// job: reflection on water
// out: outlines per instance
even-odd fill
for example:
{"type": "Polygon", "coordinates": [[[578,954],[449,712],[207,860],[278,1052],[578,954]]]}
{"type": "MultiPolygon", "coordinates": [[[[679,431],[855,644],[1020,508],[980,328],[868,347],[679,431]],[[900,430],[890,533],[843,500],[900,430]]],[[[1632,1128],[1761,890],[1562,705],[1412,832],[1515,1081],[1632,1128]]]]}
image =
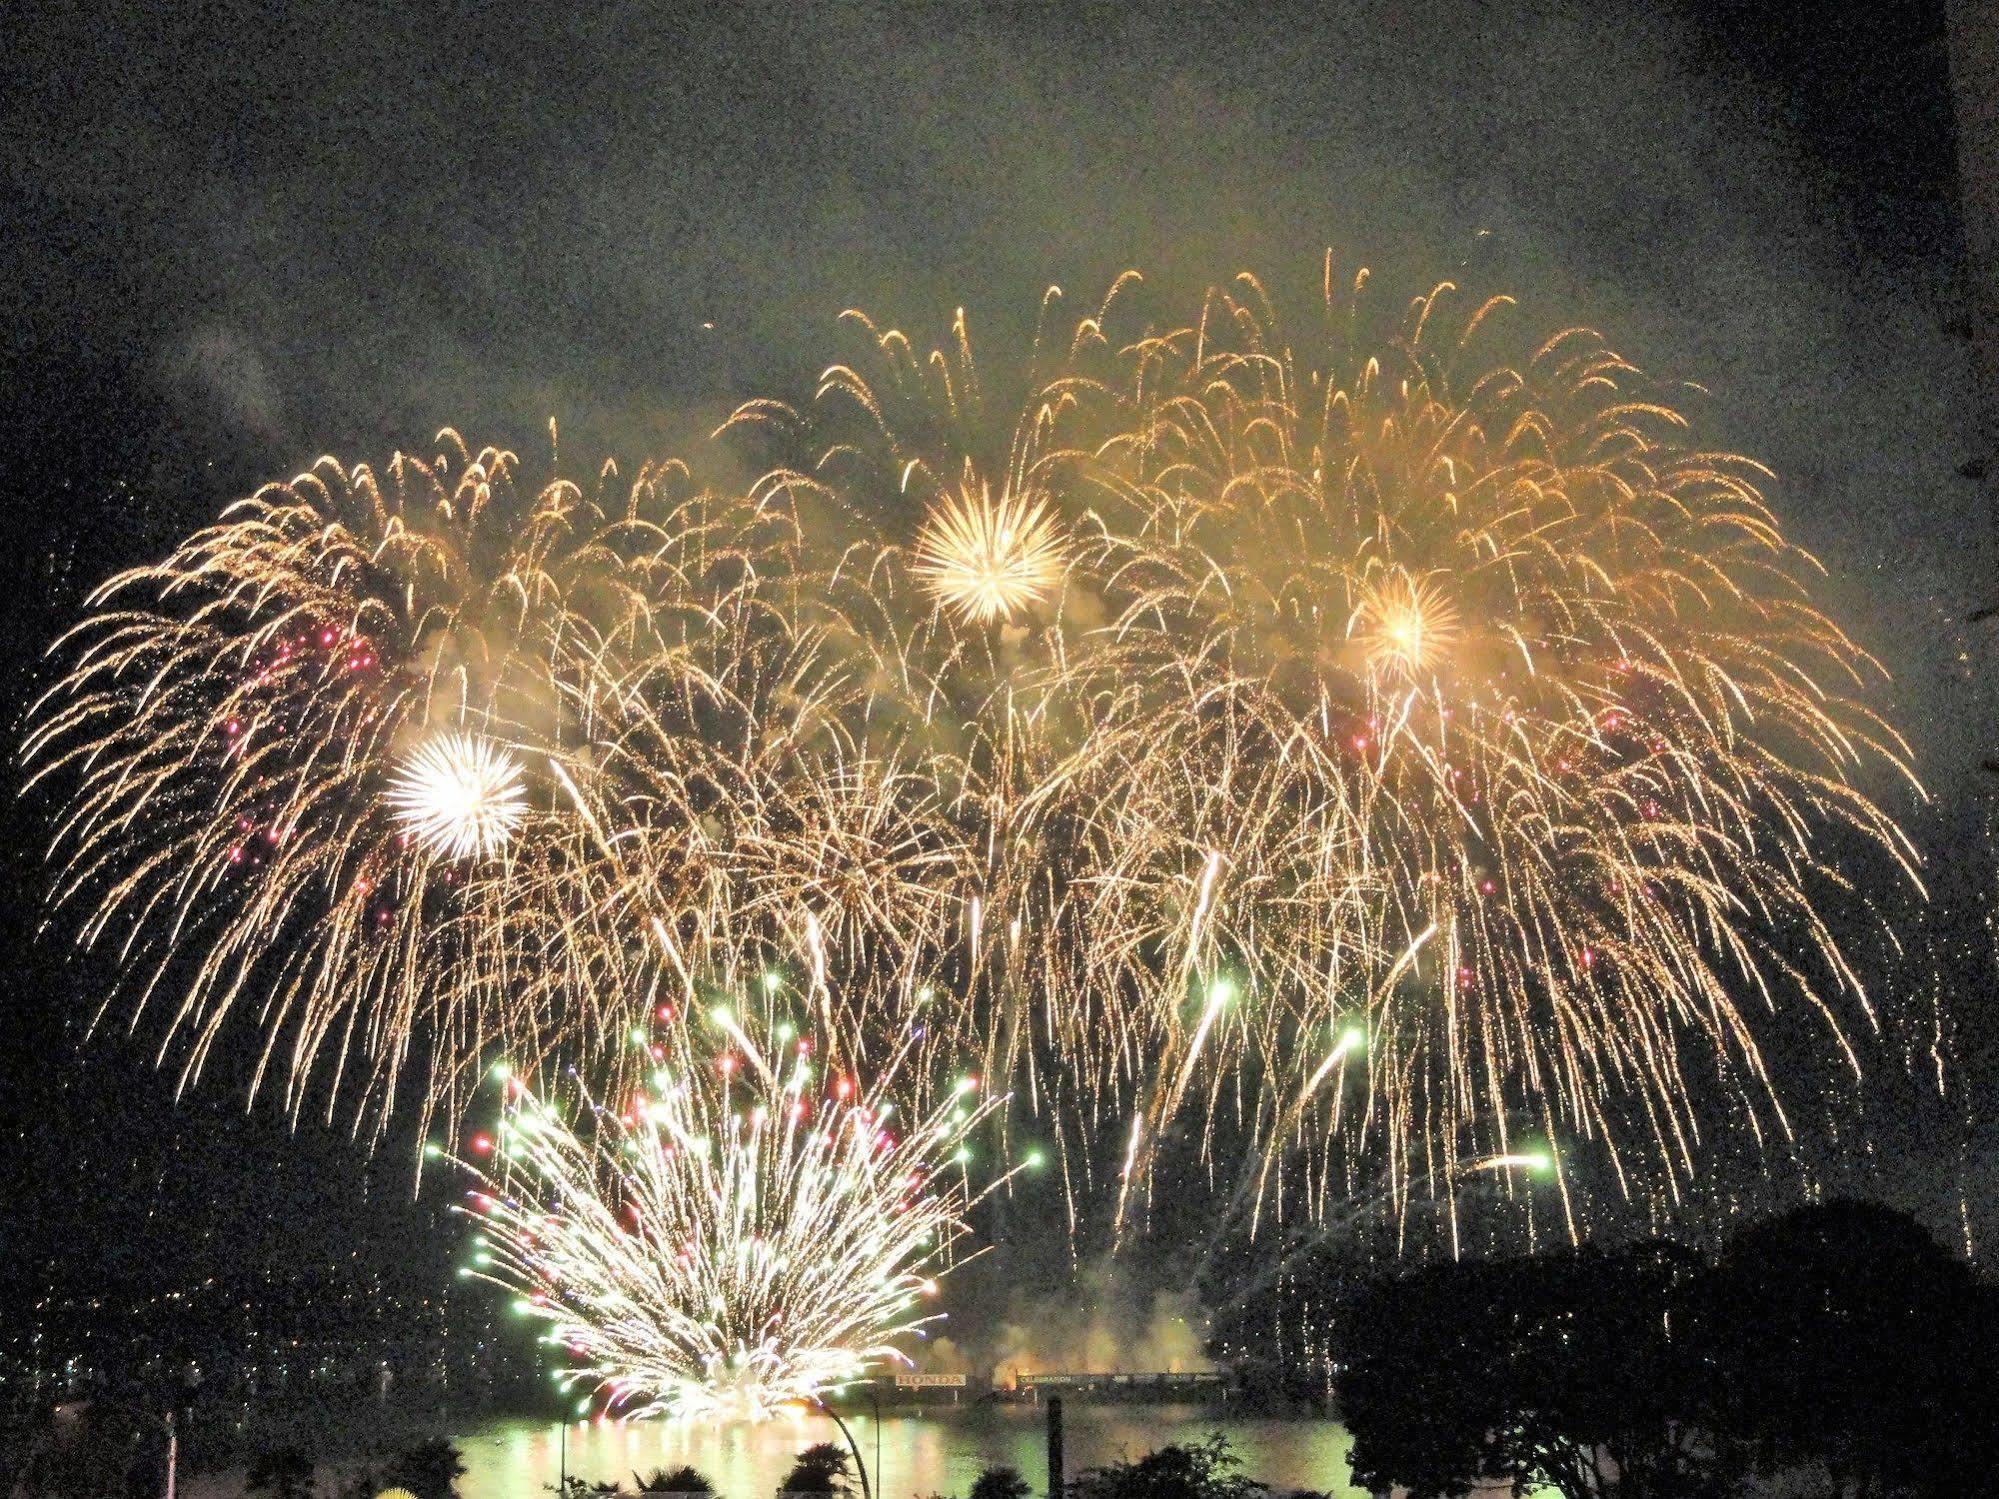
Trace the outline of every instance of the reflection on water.
{"type": "MultiPolygon", "coordinates": [[[[1181,1406],[1069,1406],[1064,1414],[1068,1473],[1179,1441],[1196,1440],[1217,1429],[1227,1434],[1250,1475],[1282,1492],[1305,1489],[1366,1499],[1347,1482],[1347,1432],[1330,1420],[1247,1418],[1181,1406]]],[[[726,1499],[769,1499],[799,1448],[839,1437],[829,1420],[804,1416],[752,1426],[713,1427],[664,1422],[569,1426],[567,1433],[567,1472],[594,1481],[632,1482],[633,1472],[687,1462],[703,1470],[726,1499]]],[[[983,1466],[1004,1462],[1020,1469],[1039,1492],[1045,1484],[1044,1417],[1039,1407],[977,1406],[925,1414],[885,1415],[878,1432],[866,1413],[848,1422],[873,1474],[877,1434],[882,1468],[874,1486],[877,1499],[916,1499],[928,1495],[963,1495],[983,1466]]],[[[471,1430],[458,1439],[469,1471],[460,1488],[462,1499],[531,1499],[555,1485],[560,1455],[557,1428],[510,1420],[471,1430]]]]}

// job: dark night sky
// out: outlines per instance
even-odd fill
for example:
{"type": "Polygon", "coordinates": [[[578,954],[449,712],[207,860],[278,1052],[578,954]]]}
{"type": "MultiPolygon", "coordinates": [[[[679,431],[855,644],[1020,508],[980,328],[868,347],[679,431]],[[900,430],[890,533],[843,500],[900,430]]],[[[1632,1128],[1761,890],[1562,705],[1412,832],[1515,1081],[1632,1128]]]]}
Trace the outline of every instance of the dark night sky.
{"type": "MultiPolygon", "coordinates": [[[[1894,703],[1938,806],[1917,819],[1969,953],[1957,1005],[1974,1058],[1988,1046],[1990,942],[1968,900],[1991,890],[1977,762],[1990,743],[1989,641],[1955,622],[1990,594],[1994,533],[1976,488],[1955,473],[1970,452],[1969,355],[1946,331],[1959,303],[1950,116],[1939,6],[1599,4],[1255,6],[1237,18],[1072,4],[1036,13],[850,6],[470,7],[454,22],[398,5],[245,6],[18,7],[3,23],[10,84],[0,96],[0,488],[10,525],[5,572],[10,718],[27,691],[35,656],[98,576],[149,553],[247,487],[329,452],[378,456],[447,425],[527,450],[556,416],[569,454],[679,444],[747,395],[804,396],[817,369],[847,351],[835,315],[855,304],[935,338],[961,303],[994,370],[1019,351],[1047,283],[1088,299],[1133,264],[1170,300],[1248,265],[1296,302],[1312,292],[1325,247],[1407,294],[1440,275],[1521,295],[1531,327],[1591,322],[1646,367],[1701,383],[1705,432],[1772,465],[1778,510],[1828,565],[1833,606],[1895,671],[1894,703]]],[[[178,1107],[140,1040],[76,1041],[103,975],[35,942],[36,811],[8,808],[0,1038],[0,1263],[158,1268],[190,1230],[208,1254],[358,1253],[419,1278],[446,1259],[396,1155],[370,1174],[339,1132],[242,1111],[240,1087],[218,1076],[178,1107]]],[[[1913,1155],[1911,1196],[1937,1216],[1956,1191],[1952,1151],[1932,1141],[1913,1155]]],[[[1999,1228],[1999,1187],[1973,1177],[1976,1213],[1999,1228]]]]}

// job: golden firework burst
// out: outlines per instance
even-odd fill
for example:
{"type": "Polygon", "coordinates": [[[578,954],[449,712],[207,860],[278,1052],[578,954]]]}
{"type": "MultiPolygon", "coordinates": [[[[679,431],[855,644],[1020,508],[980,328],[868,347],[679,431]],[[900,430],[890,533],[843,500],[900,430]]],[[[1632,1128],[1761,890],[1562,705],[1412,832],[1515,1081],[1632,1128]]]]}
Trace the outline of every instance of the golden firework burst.
{"type": "MultiPolygon", "coordinates": [[[[1377,334],[1359,296],[1345,309],[1327,277],[1329,346],[1289,337],[1253,279],[1213,294],[1197,327],[1126,341],[1110,374],[1068,378],[1081,432],[1101,431],[1101,579],[1113,623],[1067,654],[1093,715],[1060,789],[1100,838],[1103,864],[1080,881],[1101,934],[1078,959],[1079,991],[1122,998],[1077,1044],[1134,1076],[1121,1207],[1142,1213],[1151,1154],[1183,1106],[1203,1110],[1209,1131],[1230,1094],[1250,1095],[1248,1211],[1320,1216],[1364,1174],[1449,1195],[1449,1162],[1515,1156],[1521,1134],[1597,1141],[1621,1191],[1669,1196],[1693,1178],[1718,1108],[1765,1142],[1792,1129],[1780,1055],[1803,1054],[1789,1028],[1817,1031],[1815,1056],[1858,1071],[1857,1040],[1880,1023],[1848,950],[1869,940],[1868,916],[1842,903],[1860,858],[1875,859],[1875,888],[1918,890],[1910,841],[1868,790],[1907,750],[1861,692],[1878,665],[1809,600],[1814,561],[1783,538],[1752,462],[1698,447],[1660,389],[1592,333],[1572,329],[1515,363],[1486,360],[1476,335],[1504,299],[1450,317],[1443,288],[1377,334]],[[1147,946],[1178,961],[1113,972],[1111,961],[1147,946]],[[1255,1003],[1200,1003],[1203,991],[1255,995],[1255,1003]],[[1359,1024],[1364,1052],[1327,1044],[1359,1024]]],[[[1554,1184],[1572,1232],[1581,1207],[1558,1156],[1554,1184]]]]}
{"type": "Polygon", "coordinates": [[[1412,676],[1433,668],[1461,634],[1459,616],[1444,591],[1431,580],[1395,570],[1364,589],[1355,617],[1353,633],[1372,669],[1412,676]]]}
{"type": "Polygon", "coordinates": [[[940,497],[928,515],[918,539],[913,569],[933,599],[968,624],[1009,623],[1051,596],[1060,583],[1068,561],[1068,544],[1045,499],[1003,494],[996,502],[982,480],[940,497]]]}
{"type": "Polygon", "coordinates": [[[81,941],[116,943],[137,1009],[157,1002],[190,1079],[233,1018],[269,1029],[269,1068],[300,1107],[309,1078],[352,1088],[358,1110],[380,1124],[406,1081],[417,1085],[422,1109],[452,1111],[493,1043],[525,1061],[559,1051],[579,1062],[612,1050],[627,1016],[685,996],[700,971],[749,965],[811,915],[843,941],[859,917],[770,895],[767,868],[815,870],[824,903],[859,891],[886,926],[938,904],[929,867],[882,854],[915,842],[900,813],[925,792],[867,762],[838,799],[824,793],[863,695],[818,664],[817,638],[797,629],[797,524],[781,507],[697,486],[679,463],[648,465],[627,483],[607,464],[590,491],[567,479],[523,488],[514,455],[442,434],[430,460],[400,455],[380,469],[328,460],[235,504],[161,560],[112,578],[59,649],[65,670],[40,703],[25,747],[31,780],[60,797],[54,902],[80,912],[81,941]],[[546,799],[526,796],[528,775],[548,777],[546,799]]]}

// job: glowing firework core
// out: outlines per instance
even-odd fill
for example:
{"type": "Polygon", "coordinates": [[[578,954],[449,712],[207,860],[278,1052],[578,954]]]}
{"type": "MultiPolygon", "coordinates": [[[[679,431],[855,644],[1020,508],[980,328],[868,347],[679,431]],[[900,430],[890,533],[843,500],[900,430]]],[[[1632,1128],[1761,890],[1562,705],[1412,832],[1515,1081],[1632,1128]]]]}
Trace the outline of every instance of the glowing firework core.
{"type": "Polygon", "coordinates": [[[1050,596],[1061,579],[1068,553],[1060,528],[1043,500],[1029,501],[1004,495],[996,505],[983,484],[956,497],[946,496],[930,511],[917,544],[915,570],[934,599],[971,625],[1012,620],[1028,608],[1050,596]]]}
{"type": "Polygon", "coordinates": [[[404,758],[387,793],[399,823],[426,848],[443,859],[488,858],[504,847],[524,815],[525,801],[521,764],[505,749],[478,735],[450,733],[426,742],[404,758]]]}
{"type": "Polygon", "coordinates": [[[1459,632],[1458,615],[1439,589],[1427,581],[1398,574],[1369,590],[1360,608],[1356,635],[1365,649],[1370,667],[1413,674],[1435,664],[1436,658],[1453,643],[1459,632]]]}

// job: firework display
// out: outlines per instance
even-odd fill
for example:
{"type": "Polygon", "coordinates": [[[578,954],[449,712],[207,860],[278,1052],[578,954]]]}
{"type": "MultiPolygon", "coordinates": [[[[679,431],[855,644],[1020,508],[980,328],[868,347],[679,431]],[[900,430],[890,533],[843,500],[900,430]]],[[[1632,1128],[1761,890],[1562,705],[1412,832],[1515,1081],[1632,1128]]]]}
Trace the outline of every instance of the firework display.
{"type": "Polygon", "coordinates": [[[1072,1240],[1098,1212],[1115,1235],[1144,1222],[1175,1152],[1246,1225],[1336,1221],[1346,1206],[1545,1182],[1572,1236],[1594,1190],[1671,1201],[1722,1131],[1772,1147],[1792,1131],[1779,1035],[1856,1075],[1878,1016],[1853,945],[1882,924],[1869,889],[1918,886],[1915,850],[1876,794],[1910,773],[1903,741],[1868,703],[1880,667],[1812,601],[1813,560],[1783,537],[1753,462],[1700,447],[1671,395],[1585,330],[1497,354],[1504,300],[1460,306],[1445,286],[1387,323],[1327,265],[1318,333],[1289,335],[1252,279],[1209,293],[1192,325],[1125,317],[1143,289],[1131,274],[1071,324],[1052,289],[1014,396],[989,398],[962,316],[934,354],[854,313],[864,353],[827,371],[811,403],[749,402],[722,429],[760,478],[715,489],[676,462],[528,492],[513,455],[440,437],[438,457],[349,470],[332,461],[239,503],[160,562],[113,577],[68,638],[26,744],[33,779],[56,790],[56,901],[130,970],[137,1011],[163,1005],[191,1077],[231,1017],[248,1013],[296,1109],[315,1075],[384,1115],[405,1074],[451,1131],[497,1055],[516,1070],[480,1210],[487,1264],[618,1411],[757,1418],[898,1356],[979,1195],[952,1161],[999,1103],[959,1092],[969,1068],[1058,1143],[1072,1240]],[[567,1104],[529,1082],[576,1075],[567,1104]]]}
{"type": "Polygon", "coordinates": [[[1449,1192],[1459,1163],[1513,1152],[1516,1139],[1587,1138],[1620,1192],[1676,1193],[1721,1117],[1758,1139],[1782,1140],[1791,1126],[1764,1042],[1802,1022],[1851,1070],[1878,1017],[1844,945],[1879,918],[1833,925],[1825,910],[1853,889],[1841,862],[1867,861],[1916,890],[1913,848],[1866,788],[1879,772],[1907,777],[1905,745],[1865,702],[1879,667],[1809,600],[1814,560],[1782,539],[1750,461],[1699,449],[1666,394],[1590,332],[1565,331],[1517,364],[1483,354],[1504,298],[1454,314],[1448,287],[1414,302],[1401,325],[1378,328],[1359,276],[1345,304],[1327,264],[1323,354],[1287,339],[1255,281],[1212,295],[1194,326],[1111,335],[1130,278],[1071,329],[1044,315],[1019,417],[992,423],[961,313],[950,344],[928,356],[862,318],[872,362],[835,366],[812,419],[785,412],[824,447],[806,468],[884,526],[882,577],[907,556],[919,603],[878,631],[928,704],[951,705],[990,860],[980,877],[985,940],[954,972],[988,1016],[991,1065],[1025,1065],[1031,1094],[1100,1158],[1119,1152],[1118,1217],[1144,1199],[1156,1150],[1192,1101],[1205,1143],[1252,1158],[1250,1212],[1322,1214],[1362,1179],[1449,1192]]]}
{"type": "Polygon", "coordinates": [[[1211,298],[1199,325],[1135,342],[1101,396],[1119,427],[1099,450],[1107,519],[1101,562],[1115,621],[1077,661],[1093,682],[1092,783],[1116,832],[1108,884],[1170,879],[1184,892],[1168,982],[1129,1011],[1157,1065],[1140,1122],[1154,1136],[1191,1090],[1251,1070],[1262,1082],[1242,1107],[1255,1150],[1318,1152],[1316,1169],[1265,1178],[1304,1191],[1311,1211],[1352,1188],[1356,1155],[1401,1181],[1449,1179],[1452,1162],[1516,1150],[1516,1137],[1585,1139],[1625,1186],[1685,1180],[1716,1099],[1758,1137],[1781,1138],[1789,1123],[1764,1041],[1794,1013],[1855,1068],[1852,1036],[1877,1020],[1825,906],[1851,887],[1843,864],[1869,860],[1914,887],[1914,850],[1863,786],[1878,769],[1906,775],[1904,744],[1861,698],[1880,668],[1809,600],[1814,561],[1782,538],[1747,460],[1701,450],[1653,384],[1588,331],[1562,332],[1517,367],[1480,358],[1480,334],[1501,301],[1452,317],[1447,287],[1417,300],[1391,336],[1363,339],[1362,275],[1344,306],[1327,269],[1324,352],[1287,340],[1253,280],[1211,298]],[[1332,1059],[1365,1075],[1359,1102],[1325,1083],[1332,1059]],[[1336,1039],[1357,1026],[1367,1045],[1349,1056],[1336,1039]]]}
{"type": "Polygon", "coordinates": [[[837,939],[856,928],[848,897],[887,930],[917,928],[938,905],[911,775],[845,751],[839,671],[821,666],[800,621],[797,528],[781,510],[700,490],[677,464],[649,467],[627,485],[607,468],[592,497],[564,479],[525,493],[512,454],[468,449],[448,432],[429,463],[401,456],[383,473],[333,462],[238,504],[160,563],[118,575],[93,595],[93,614],[57,649],[68,670],[43,700],[26,750],[37,778],[65,788],[56,901],[80,909],[85,942],[113,941],[134,974],[137,1010],[163,1002],[192,1077],[231,1015],[250,1009],[296,1108],[315,1072],[358,1088],[362,1113],[385,1119],[400,1075],[416,1062],[422,1106],[451,1113],[492,1052],[589,1056],[666,996],[691,996],[698,970],[730,976],[819,923],[837,939]]]}
{"type": "Polygon", "coordinates": [[[570,1359],[560,1378],[587,1391],[582,1403],[616,1415],[761,1420],[887,1365],[908,1363],[908,1348],[941,1318],[933,1300],[977,1200],[1007,1179],[996,1173],[982,1189],[971,1186],[972,1136],[1002,1100],[979,1097],[977,1079],[962,1078],[935,1112],[905,1120],[894,1101],[898,1057],[868,1082],[819,1066],[812,1041],[778,1032],[767,1055],[733,1016],[722,1016],[725,1048],[703,1066],[658,1072],[620,1114],[581,1097],[573,1117],[512,1078],[507,1109],[490,1148],[499,1160],[468,1207],[478,1222],[473,1273],[514,1291],[517,1311],[547,1324],[546,1338],[570,1359]]]}

